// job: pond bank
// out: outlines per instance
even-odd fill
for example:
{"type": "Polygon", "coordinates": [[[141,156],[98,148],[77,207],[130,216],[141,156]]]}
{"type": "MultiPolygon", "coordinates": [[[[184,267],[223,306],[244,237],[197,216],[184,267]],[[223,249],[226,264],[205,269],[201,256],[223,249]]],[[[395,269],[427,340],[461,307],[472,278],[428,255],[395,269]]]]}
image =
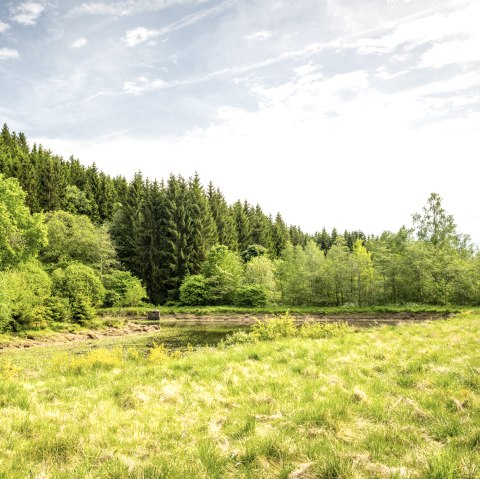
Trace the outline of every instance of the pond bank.
{"type": "MultiPolygon", "coordinates": [[[[0,343],[0,350],[16,348],[22,349],[27,348],[68,344],[85,341],[94,341],[109,338],[113,339],[128,336],[144,336],[153,334],[160,331],[162,327],[176,328],[219,327],[235,330],[237,328],[247,328],[259,320],[271,317],[271,315],[232,314],[218,315],[166,314],[161,316],[160,321],[149,321],[141,317],[115,318],[120,324],[113,326],[106,326],[100,329],[63,332],[34,332],[22,335],[13,335],[7,340],[0,343]]],[[[394,325],[444,319],[454,315],[447,313],[424,313],[401,312],[376,314],[369,313],[313,314],[307,315],[291,314],[298,324],[305,322],[345,322],[354,327],[367,327],[381,325],[394,325]]]]}

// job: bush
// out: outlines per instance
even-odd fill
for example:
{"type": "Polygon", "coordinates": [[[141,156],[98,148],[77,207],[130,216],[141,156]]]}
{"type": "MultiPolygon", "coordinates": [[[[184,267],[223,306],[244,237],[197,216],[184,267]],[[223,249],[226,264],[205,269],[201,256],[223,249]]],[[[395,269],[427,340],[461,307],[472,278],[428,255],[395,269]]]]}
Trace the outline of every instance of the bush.
{"type": "Polygon", "coordinates": [[[263,341],[268,341],[297,336],[304,338],[318,339],[336,337],[341,337],[351,331],[350,327],[347,322],[320,323],[308,322],[297,328],[293,319],[288,312],[284,315],[279,317],[267,318],[263,321],[257,321],[250,332],[238,331],[229,336],[222,342],[226,346],[263,341]]]}
{"type": "Polygon", "coordinates": [[[199,274],[186,277],[180,288],[180,301],[182,305],[195,306],[206,305],[208,302],[210,294],[210,289],[207,280],[204,276],[199,274]]]}
{"type": "Polygon", "coordinates": [[[68,299],[57,296],[52,296],[46,300],[45,305],[47,314],[50,320],[56,322],[68,322],[71,318],[71,312],[70,305],[68,299]]]}
{"type": "Polygon", "coordinates": [[[240,306],[249,307],[262,307],[267,305],[268,299],[268,294],[265,288],[259,285],[247,285],[241,287],[237,290],[235,303],[240,306]]]}
{"type": "Polygon", "coordinates": [[[147,294],[139,279],[134,276],[129,272],[123,271],[114,271],[113,273],[104,276],[103,283],[107,291],[104,304],[107,307],[123,307],[138,306],[142,304],[142,300],[146,298],[147,294]]]}
{"type": "Polygon", "coordinates": [[[73,263],[63,270],[59,269],[55,270],[52,275],[54,286],[54,290],[57,295],[68,298],[72,305],[78,300],[82,301],[87,300],[93,306],[100,306],[105,298],[105,289],[100,280],[93,269],[85,265],[77,263],[73,263]]]}
{"type": "Polygon", "coordinates": [[[47,273],[43,270],[39,264],[34,262],[21,265],[19,269],[0,272],[0,331],[11,330],[17,330],[21,328],[40,328],[46,326],[49,317],[45,302],[50,296],[52,283],[47,273]]]}
{"type": "Polygon", "coordinates": [[[262,321],[258,321],[254,325],[250,334],[257,340],[263,341],[268,340],[275,340],[280,338],[297,336],[297,330],[293,319],[288,312],[284,315],[279,317],[269,318],[262,321]]]}
{"type": "Polygon", "coordinates": [[[302,325],[299,329],[299,336],[306,338],[318,339],[322,338],[337,337],[343,336],[352,330],[351,329],[347,322],[319,323],[307,322],[302,325]]]}
{"type": "Polygon", "coordinates": [[[95,312],[93,308],[90,303],[90,300],[84,296],[78,295],[72,299],[70,304],[72,321],[81,324],[87,324],[95,319],[95,312]]]}
{"type": "Polygon", "coordinates": [[[221,344],[225,346],[228,346],[240,344],[245,344],[249,343],[256,342],[256,339],[252,335],[245,331],[238,331],[229,335],[223,340],[221,344]]]}

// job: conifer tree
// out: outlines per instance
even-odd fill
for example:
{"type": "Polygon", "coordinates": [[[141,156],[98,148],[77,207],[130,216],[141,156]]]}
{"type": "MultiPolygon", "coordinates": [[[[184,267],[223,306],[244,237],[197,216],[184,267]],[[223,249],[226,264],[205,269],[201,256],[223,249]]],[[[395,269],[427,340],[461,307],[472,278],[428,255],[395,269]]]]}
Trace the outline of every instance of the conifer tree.
{"type": "Polygon", "coordinates": [[[163,183],[159,184],[155,181],[146,187],[144,200],[142,208],[142,224],[140,236],[140,241],[138,249],[140,262],[142,266],[141,277],[145,282],[149,298],[155,304],[160,304],[166,301],[167,297],[166,292],[166,282],[169,276],[170,272],[167,262],[166,221],[166,201],[163,183]]]}
{"type": "Polygon", "coordinates": [[[219,188],[215,189],[211,181],[208,186],[208,190],[207,195],[211,213],[217,228],[218,242],[219,244],[228,246],[231,251],[238,251],[237,232],[232,212],[219,188]]]}
{"type": "Polygon", "coordinates": [[[285,248],[289,240],[289,233],[288,228],[283,219],[280,213],[277,213],[274,223],[272,227],[272,249],[274,258],[279,258],[282,252],[285,248]]]}
{"type": "Polygon", "coordinates": [[[170,300],[177,300],[179,295],[179,288],[188,271],[189,256],[191,249],[188,243],[188,217],[186,205],[187,199],[187,186],[185,181],[181,176],[177,177],[170,175],[165,192],[165,234],[166,242],[165,259],[168,273],[164,279],[167,298],[170,300]]]}
{"type": "Polygon", "coordinates": [[[250,208],[248,211],[248,215],[251,233],[251,240],[252,244],[257,244],[265,247],[271,252],[273,245],[271,234],[271,230],[272,226],[269,217],[264,214],[259,204],[254,208],[250,208]]]}
{"type": "Polygon", "coordinates": [[[239,251],[244,251],[252,243],[251,230],[248,216],[248,212],[249,208],[247,202],[243,205],[239,200],[233,204],[232,210],[236,226],[238,242],[238,247],[239,251]]]}
{"type": "Polygon", "coordinates": [[[138,246],[140,242],[141,229],[142,225],[142,211],[144,192],[144,182],[141,173],[136,173],[128,188],[125,202],[117,212],[112,222],[111,228],[111,232],[116,244],[117,253],[120,260],[128,269],[136,275],[141,275],[141,271],[142,267],[138,257],[138,246]]]}
{"type": "Polygon", "coordinates": [[[187,242],[190,249],[188,258],[187,269],[189,274],[197,274],[200,270],[201,266],[205,259],[208,251],[211,247],[218,242],[217,228],[210,209],[209,203],[199,179],[197,173],[192,180],[190,180],[188,187],[188,194],[186,200],[186,206],[188,218],[187,242]]]}

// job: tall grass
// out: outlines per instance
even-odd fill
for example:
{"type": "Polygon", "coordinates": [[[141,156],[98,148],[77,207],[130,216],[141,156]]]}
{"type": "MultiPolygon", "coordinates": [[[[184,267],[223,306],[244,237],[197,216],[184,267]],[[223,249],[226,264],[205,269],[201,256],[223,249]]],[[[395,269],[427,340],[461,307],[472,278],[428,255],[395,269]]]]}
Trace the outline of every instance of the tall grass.
{"type": "Polygon", "coordinates": [[[379,327],[316,338],[298,335],[250,342],[225,348],[205,348],[175,353],[171,346],[158,343],[135,348],[126,341],[102,343],[100,349],[71,349],[67,351],[54,348],[0,352],[0,478],[306,478],[369,478],[471,479],[480,477],[480,364],[479,343],[480,315],[466,314],[446,321],[379,327]]]}

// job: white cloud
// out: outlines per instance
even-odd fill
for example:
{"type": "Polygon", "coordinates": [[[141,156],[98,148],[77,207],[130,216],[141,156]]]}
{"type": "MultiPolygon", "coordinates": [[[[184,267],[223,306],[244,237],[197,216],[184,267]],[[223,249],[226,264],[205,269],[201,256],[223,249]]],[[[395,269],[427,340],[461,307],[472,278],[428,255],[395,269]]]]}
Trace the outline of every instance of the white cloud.
{"type": "Polygon", "coordinates": [[[0,61],[6,60],[15,59],[19,58],[19,54],[17,50],[6,48],[0,48],[0,61]]]}
{"type": "Polygon", "coordinates": [[[156,30],[150,30],[143,27],[138,27],[127,32],[123,40],[128,47],[133,47],[158,37],[164,36],[192,25],[210,16],[220,13],[234,4],[238,0],[226,0],[223,2],[214,6],[186,16],[175,22],[156,30]]]}
{"type": "Polygon", "coordinates": [[[128,16],[146,12],[160,11],[178,5],[197,5],[206,3],[210,0],[129,0],[125,1],[116,1],[115,3],[99,2],[85,2],[71,10],[73,14],[103,15],[120,16],[128,16]]]}
{"type": "Polygon", "coordinates": [[[10,27],[9,25],[1,21],[0,22],[0,33],[2,33],[8,30],[10,27]]]}
{"type": "MultiPolygon", "coordinates": [[[[443,42],[458,36],[460,44],[473,38],[479,38],[477,18],[480,18],[480,4],[476,2],[468,5],[464,8],[448,12],[431,14],[408,20],[395,22],[384,26],[384,31],[388,29],[392,31],[381,36],[366,36],[357,40],[345,39],[332,42],[332,46],[355,49],[362,54],[386,54],[394,52],[397,48],[402,46],[405,51],[410,51],[419,45],[431,42],[443,42]]],[[[474,43],[478,46],[478,40],[474,43]]]]}
{"type": "Polygon", "coordinates": [[[448,41],[434,44],[422,57],[419,66],[424,68],[428,67],[439,68],[450,64],[465,63],[480,62],[480,33],[466,40],[448,41]]]}
{"type": "Polygon", "coordinates": [[[80,37],[71,43],[70,46],[73,48],[80,48],[84,47],[87,43],[87,39],[83,37],[80,37]]]}
{"type": "Polygon", "coordinates": [[[128,81],[124,83],[123,89],[125,93],[132,94],[138,94],[150,91],[166,88],[169,84],[160,79],[153,80],[149,80],[145,77],[141,77],[135,81],[128,81]]]}
{"type": "Polygon", "coordinates": [[[274,34],[270,31],[266,30],[262,30],[254,33],[245,37],[248,41],[264,41],[270,39],[273,35],[274,34]]]}
{"type": "Polygon", "coordinates": [[[38,18],[44,10],[44,8],[41,4],[32,2],[24,2],[11,9],[13,14],[12,19],[16,22],[28,26],[35,25],[38,18]]]}
{"type": "Polygon", "coordinates": [[[147,41],[157,37],[161,34],[158,30],[149,30],[143,27],[137,27],[126,32],[125,37],[122,39],[127,46],[132,47],[147,42],[147,41]]]}

